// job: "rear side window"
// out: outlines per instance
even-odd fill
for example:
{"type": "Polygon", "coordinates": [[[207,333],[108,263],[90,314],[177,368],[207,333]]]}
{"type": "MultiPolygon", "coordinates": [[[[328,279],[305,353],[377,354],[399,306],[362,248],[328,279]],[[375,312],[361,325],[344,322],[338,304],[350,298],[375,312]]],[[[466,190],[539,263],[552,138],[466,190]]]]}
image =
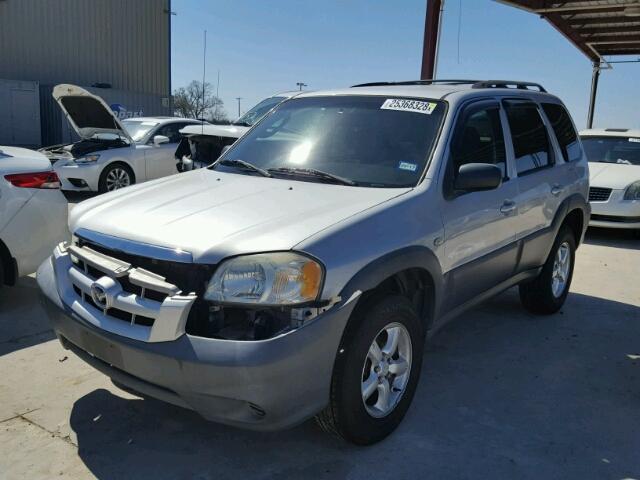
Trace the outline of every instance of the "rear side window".
{"type": "Polygon", "coordinates": [[[558,141],[564,160],[567,162],[580,158],[578,144],[578,136],[573,126],[570,116],[564,107],[558,104],[542,103],[542,107],[552,126],[555,135],[558,141]]]}
{"type": "Polygon", "coordinates": [[[553,164],[552,151],[547,131],[536,105],[530,102],[505,101],[504,104],[511,132],[515,156],[516,167],[518,175],[530,173],[553,164]]]}
{"type": "Polygon", "coordinates": [[[485,163],[494,164],[500,168],[505,179],[506,177],[506,159],[504,139],[499,113],[499,107],[497,106],[478,110],[468,115],[458,127],[452,148],[452,158],[455,178],[462,165],[470,163],[485,163]]]}

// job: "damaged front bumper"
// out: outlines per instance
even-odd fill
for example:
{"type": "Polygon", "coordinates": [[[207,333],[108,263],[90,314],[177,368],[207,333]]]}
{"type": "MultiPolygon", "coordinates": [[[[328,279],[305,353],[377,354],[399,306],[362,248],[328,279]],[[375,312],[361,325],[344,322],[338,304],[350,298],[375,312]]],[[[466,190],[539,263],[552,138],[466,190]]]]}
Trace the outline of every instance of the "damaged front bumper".
{"type": "Polygon", "coordinates": [[[307,324],[271,339],[255,341],[236,341],[206,338],[184,334],[175,340],[162,342],[145,342],[105,331],[88,322],[63,302],[57,288],[53,261],[50,257],[40,266],[37,276],[45,307],[56,334],[64,346],[126,388],[179,406],[195,410],[208,420],[256,430],[277,430],[293,426],[313,416],[327,405],[334,361],[345,325],[356,303],[353,299],[336,305],[307,324]]]}

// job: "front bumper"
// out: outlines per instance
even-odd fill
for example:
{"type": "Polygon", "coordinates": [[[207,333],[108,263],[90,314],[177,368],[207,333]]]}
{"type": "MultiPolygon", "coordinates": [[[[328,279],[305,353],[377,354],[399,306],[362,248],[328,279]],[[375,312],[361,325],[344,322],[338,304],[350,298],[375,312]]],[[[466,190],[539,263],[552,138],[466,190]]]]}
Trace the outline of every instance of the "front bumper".
{"type": "Polygon", "coordinates": [[[640,200],[623,200],[625,190],[612,190],[608,200],[601,202],[590,202],[592,210],[589,226],[594,227],[614,228],[623,229],[640,229],[640,200]]]}
{"type": "Polygon", "coordinates": [[[355,301],[338,304],[306,325],[275,338],[261,341],[233,341],[196,337],[185,334],[173,341],[150,343],[121,336],[102,330],[87,322],[63,303],[57,289],[52,259],[48,259],[38,268],[37,281],[42,291],[44,305],[57,336],[65,347],[69,348],[90,364],[127,388],[170,403],[195,410],[208,420],[256,430],[277,430],[293,426],[313,416],[327,405],[334,361],[345,325],[355,305],[355,301]]]}
{"type": "Polygon", "coordinates": [[[98,191],[99,178],[103,168],[103,165],[96,162],[84,164],[78,164],[73,161],[66,161],[60,160],[54,164],[54,169],[61,181],[62,186],[62,190],[69,191],[98,191]],[[85,182],[86,186],[78,186],[79,179],[85,182]]]}

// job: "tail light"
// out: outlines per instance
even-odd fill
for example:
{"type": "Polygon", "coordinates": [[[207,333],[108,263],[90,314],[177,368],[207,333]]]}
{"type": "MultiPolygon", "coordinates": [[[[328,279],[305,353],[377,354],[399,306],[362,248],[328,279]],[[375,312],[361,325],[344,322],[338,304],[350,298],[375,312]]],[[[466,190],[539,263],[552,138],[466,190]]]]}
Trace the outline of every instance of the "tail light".
{"type": "Polygon", "coordinates": [[[61,184],[56,172],[48,172],[23,173],[15,174],[5,175],[5,179],[11,183],[14,186],[22,188],[47,189],[61,189],[61,184]]]}

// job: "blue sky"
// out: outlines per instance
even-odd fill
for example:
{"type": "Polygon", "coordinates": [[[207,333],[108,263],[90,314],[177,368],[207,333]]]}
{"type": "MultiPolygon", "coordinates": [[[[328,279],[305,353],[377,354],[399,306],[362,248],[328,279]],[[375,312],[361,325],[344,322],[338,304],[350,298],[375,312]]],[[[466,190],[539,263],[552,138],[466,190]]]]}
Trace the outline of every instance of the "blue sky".
{"type": "MultiPolygon", "coordinates": [[[[302,80],[313,90],[347,86],[360,82],[419,79],[426,0],[334,0],[312,1],[277,0],[268,1],[250,0],[172,0],[172,49],[172,80],[174,89],[202,76],[203,30],[207,30],[206,79],[215,85],[218,68],[220,72],[220,95],[231,118],[237,115],[237,97],[242,97],[242,111],[246,110],[263,98],[282,91],[297,89],[295,83],[302,80]]],[[[504,78],[540,82],[551,92],[562,98],[569,108],[579,129],[585,127],[591,74],[591,62],[549,25],[537,16],[488,0],[446,0],[438,72],[439,78],[504,78]],[[460,4],[462,8],[459,50],[458,58],[458,31],[460,4]]],[[[640,96],[638,92],[640,64],[621,64],[601,75],[594,127],[640,127],[640,96]]]]}

